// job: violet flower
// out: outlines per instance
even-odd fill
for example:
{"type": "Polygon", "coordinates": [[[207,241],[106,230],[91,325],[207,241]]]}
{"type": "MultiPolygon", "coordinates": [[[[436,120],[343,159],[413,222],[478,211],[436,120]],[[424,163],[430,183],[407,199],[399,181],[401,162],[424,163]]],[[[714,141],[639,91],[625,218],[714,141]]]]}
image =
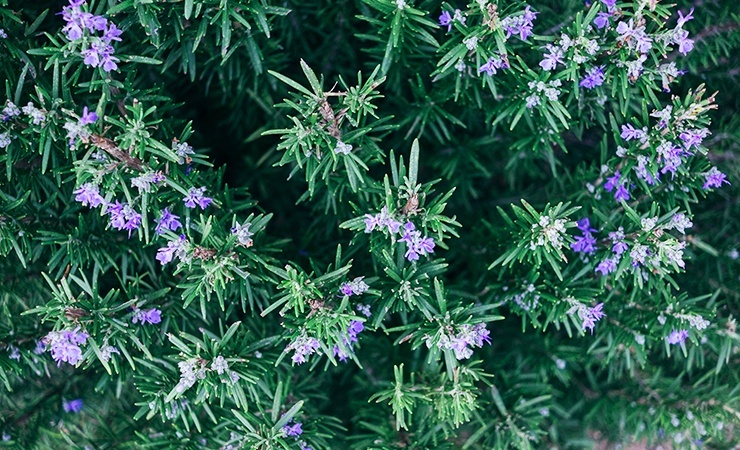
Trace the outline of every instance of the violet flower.
{"type": "Polygon", "coordinates": [[[204,210],[214,201],[210,198],[205,196],[206,187],[202,187],[198,188],[193,187],[188,190],[188,194],[183,198],[184,205],[188,208],[195,208],[197,204],[197,206],[204,210]]]}
{"type": "Polygon", "coordinates": [[[88,206],[91,208],[95,208],[105,203],[105,199],[100,195],[98,186],[92,183],[85,183],[73,192],[75,195],[75,201],[82,203],[83,206],[88,206]]]}
{"type": "Polygon", "coordinates": [[[69,400],[71,401],[64,400],[62,401],[64,411],[68,413],[78,413],[82,410],[83,406],[83,400],[81,399],[69,400]]]}
{"type": "Polygon", "coordinates": [[[155,228],[155,233],[159,235],[163,233],[168,230],[171,231],[175,231],[181,227],[182,225],[179,220],[179,216],[172,214],[169,210],[169,208],[164,208],[161,212],[160,218],[156,220],[157,224],[155,228]]]}
{"type": "Polygon", "coordinates": [[[143,310],[136,308],[134,314],[132,317],[132,322],[136,324],[137,323],[141,323],[141,325],[148,324],[157,324],[161,322],[161,312],[158,308],[154,308],[143,310]]]}

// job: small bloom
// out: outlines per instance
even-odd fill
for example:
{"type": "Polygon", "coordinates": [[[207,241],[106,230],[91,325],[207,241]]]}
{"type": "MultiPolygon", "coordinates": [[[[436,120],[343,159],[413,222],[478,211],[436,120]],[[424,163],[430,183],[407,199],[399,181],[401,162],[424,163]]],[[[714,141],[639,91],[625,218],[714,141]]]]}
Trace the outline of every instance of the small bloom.
{"type": "Polygon", "coordinates": [[[398,241],[407,243],[407,250],[404,256],[410,261],[415,261],[419,259],[420,255],[423,256],[433,253],[435,245],[433,238],[426,237],[422,237],[421,232],[417,230],[412,222],[407,222],[404,226],[403,237],[398,241]]]}
{"type": "Polygon", "coordinates": [[[463,40],[463,42],[468,50],[475,50],[477,47],[478,40],[477,36],[472,36],[463,40]]]}
{"type": "Polygon", "coordinates": [[[600,272],[603,277],[615,271],[617,267],[617,264],[613,258],[608,258],[598,264],[595,270],[596,272],[600,272]]]}
{"type": "Polygon", "coordinates": [[[611,14],[607,12],[599,12],[594,20],[594,24],[596,25],[598,29],[601,29],[607,27],[610,23],[611,14]]]}
{"type": "Polygon", "coordinates": [[[224,357],[219,355],[213,361],[211,365],[211,369],[215,371],[220,375],[224,373],[228,370],[228,364],[224,357]]]}
{"type": "Polygon", "coordinates": [[[120,354],[120,352],[116,347],[108,345],[106,345],[101,347],[100,356],[101,360],[108,362],[111,358],[114,353],[116,354],[120,354]]]}
{"type": "Polygon", "coordinates": [[[673,216],[668,226],[669,228],[676,229],[680,234],[685,234],[685,228],[692,228],[693,224],[690,219],[686,217],[685,213],[678,213],[673,216]]]}
{"type": "Polygon", "coordinates": [[[254,235],[249,229],[252,224],[249,222],[245,222],[240,225],[237,221],[235,225],[231,230],[231,233],[237,236],[237,240],[239,244],[246,247],[250,247],[253,245],[253,241],[250,237],[254,235]]]}
{"type": "Polygon", "coordinates": [[[584,78],[580,81],[579,85],[587,89],[593,89],[603,84],[605,79],[604,66],[598,66],[600,67],[595,67],[589,70],[584,78]]]}
{"type": "Polygon", "coordinates": [[[452,15],[447,11],[443,11],[438,20],[441,27],[442,26],[446,26],[448,27],[447,32],[451,31],[452,25],[452,15]]]}
{"type": "Polygon", "coordinates": [[[2,116],[0,117],[3,121],[7,121],[16,116],[20,115],[21,111],[13,102],[7,101],[6,105],[2,111],[2,116]]]}
{"type": "Polygon", "coordinates": [[[117,199],[115,204],[108,204],[107,214],[110,214],[109,222],[112,227],[122,231],[124,229],[129,231],[129,239],[133,230],[138,228],[141,224],[141,215],[134,210],[128,203],[121,204],[117,199]]]}
{"type": "Polygon", "coordinates": [[[163,233],[168,230],[175,231],[181,227],[182,225],[179,219],[180,217],[171,213],[168,208],[164,208],[161,212],[160,218],[156,220],[157,224],[155,228],[155,233],[159,235],[163,233]]]}
{"type": "Polygon", "coordinates": [[[83,399],[76,399],[68,401],[63,399],[63,408],[65,412],[70,413],[77,413],[81,411],[83,407],[83,399]]]}
{"type": "Polygon", "coordinates": [[[547,44],[545,49],[549,52],[544,55],[544,59],[539,63],[539,66],[546,71],[550,71],[556,68],[557,64],[565,64],[563,60],[564,54],[563,49],[559,47],[555,46],[551,44],[547,44]]]}
{"type": "Polygon", "coordinates": [[[720,172],[716,167],[712,167],[705,175],[706,180],[703,186],[703,189],[706,190],[710,188],[720,188],[723,183],[730,184],[726,179],[726,175],[720,172]]]}
{"type": "Polygon", "coordinates": [[[73,329],[68,329],[57,332],[53,331],[47,334],[45,341],[49,344],[52,358],[57,361],[59,366],[63,362],[67,362],[68,364],[75,365],[82,359],[82,351],[79,346],[85,343],[89,335],[84,332],[80,332],[80,327],[73,329]]]}
{"type": "Polygon", "coordinates": [[[622,125],[621,137],[627,141],[634,140],[632,139],[637,139],[643,142],[647,137],[646,128],[641,129],[636,129],[632,124],[628,124],[626,125],[622,125]]]}
{"type": "Polygon", "coordinates": [[[343,283],[340,288],[340,292],[344,295],[349,296],[356,295],[360,295],[367,291],[370,287],[363,281],[365,277],[358,277],[351,281],[343,283]]]}
{"type": "Polygon", "coordinates": [[[615,200],[620,201],[626,201],[630,199],[630,196],[629,191],[625,185],[626,184],[621,184],[617,189],[614,196],[615,200]]]}
{"type": "Polygon", "coordinates": [[[186,142],[179,142],[173,141],[173,149],[178,157],[178,164],[183,164],[188,160],[190,155],[195,153],[192,146],[191,146],[186,142]]]}
{"type": "Polygon", "coordinates": [[[81,125],[87,125],[92,124],[96,122],[98,118],[97,114],[93,111],[88,111],[88,107],[86,105],[83,109],[83,112],[81,116],[79,121],[81,125]]]}
{"type": "Polygon", "coordinates": [[[584,331],[587,327],[593,334],[595,323],[606,315],[602,312],[603,304],[604,303],[600,303],[595,306],[586,310],[583,318],[582,316],[583,324],[582,324],[584,331]]]}
{"type": "Polygon", "coordinates": [[[210,198],[203,195],[207,189],[204,187],[197,188],[193,187],[188,190],[188,194],[184,197],[183,201],[186,207],[191,209],[196,207],[197,204],[201,209],[205,209],[214,201],[210,198]]]}
{"type": "Polygon", "coordinates": [[[94,208],[105,203],[105,199],[99,194],[99,187],[92,183],[85,183],[73,192],[75,195],[75,201],[82,203],[83,206],[87,206],[94,208]]]}
{"type": "Polygon", "coordinates": [[[137,308],[132,318],[132,323],[141,323],[141,325],[148,324],[157,324],[161,322],[161,312],[158,308],[153,308],[146,310],[142,310],[137,308]]]}
{"type": "Polygon", "coordinates": [[[693,16],[694,8],[691,8],[689,12],[685,17],[679,9],[678,13],[679,19],[678,17],[677,25],[678,27],[682,27],[685,23],[693,19],[694,18],[693,16]]]}
{"type": "Polygon", "coordinates": [[[672,345],[676,345],[683,344],[687,338],[688,338],[689,334],[687,330],[673,330],[670,334],[666,339],[668,343],[672,345]]]}
{"type": "Polygon", "coordinates": [[[357,310],[358,311],[364,315],[369,318],[372,314],[370,305],[362,304],[358,304],[356,308],[357,310]]]}
{"type": "Polygon", "coordinates": [[[21,356],[20,349],[13,345],[11,345],[7,348],[10,350],[8,358],[15,360],[20,360],[21,356]]]}
{"type": "Polygon", "coordinates": [[[302,422],[296,422],[291,425],[287,424],[281,428],[285,436],[295,437],[299,436],[303,433],[302,426],[302,422]]]}
{"type": "Polygon", "coordinates": [[[30,116],[34,125],[38,125],[44,123],[46,120],[46,116],[44,112],[34,106],[32,102],[30,102],[22,108],[22,112],[27,115],[30,116]]]}
{"type": "Polygon", "coordinates": [[[336,146],[333,151],[337,154],[341,154],[348,155],[351,151],[353,147],[352,145],[341,142],[343,141],[338,141],[336,146]]]}
{"type": "Polygon", "coordinates": [[[484,64],[478,68],[478,74],[485,72],[489,76],[496,74],[498,70],[506,69],[510,67],[507,61],[498,55],[494,55],[484,64]]]}
{"type": "Polygon", "coordinates": [[[172,261],[176,255],[178,259],[183,260],[187,251],[187,243],[184,235],[181,235],[179,239],[168,242],[167,246],[159,249],[156,258],[163,265],[164,265],[172,261]]]}
{"type": "Polygon", "coordinates": [[[136,187],[139,193],[146,192],[151,192],[151,184],[156,184],[162,181],[166,178],[161,173],[149,172],[136,177],[131,179],[131,183],[132,187],[136,187]]]}
{"type": "Polygon", "coordinates": [[[296,364],[301,364],[307,361],[306,357],[316,352],[320,347],[320,342],[315,338],[302,334],[294,340],[286,347],[286,351],[294,350],[294,353],[291,359],[296,364]]]}

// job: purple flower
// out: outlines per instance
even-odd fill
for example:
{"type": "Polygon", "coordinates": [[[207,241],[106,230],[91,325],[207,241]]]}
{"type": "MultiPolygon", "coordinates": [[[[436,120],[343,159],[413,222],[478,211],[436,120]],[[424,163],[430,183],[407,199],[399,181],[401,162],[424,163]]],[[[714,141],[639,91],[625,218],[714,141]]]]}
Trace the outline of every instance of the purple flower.
{"type": "Polygon", "coordinates": [[[596,240],[591,233],[597,230],[590,227],[590,222],[588,218],[583,218],[577,222],[578,229],[582,231],[584,235],[575,237],[575,241],[570,246],[572,250],[578,253],[592,254],[595,250],[596,240]]]}
{"type": "Polygon", "coordinates": [[[129,237],[130,239],[131,233],[134,229],[138,229],[141,224],[141,215],[134,210],[128,203],[121,204],[117,199],[115,204],[108,204],[107,214],[110,214],[109,222],[112,227],[122,231],[124,229],[129,231],[129,237]]]}
{"type": "Polygon", "coordinates": [[[165,209],[161,211],[161,215],[157,222],[155,229],[155,234],[163,234],[166,230],[175,231],[182,226],[181,222],[179,220],[179,216],[172,214],[169,210],[169,208],[165,208],[165,209]]]}
{"type": "Polygon", "coordinates": [[[681,54],[685,55],[689,53],[694,47],[694,41],[688,38],[689,32],[685,30],[677,31],[674,37],[674,42],[678,45],[678,49],[681,54]]]}
{"type": "Polygon", "coordinates": [[[706,180],[703,186],[703,189],[706,190],[710,188],[720,188],[723,183],[730,184],[726,179],[726,175],[719,171],[716,167],[712,167],[709,172],[705,173],[706,180]]]}
{"type": "Polygon", "coordinates": [[[630,199],[630,195],[628,190],[625,184],[621,184],[617,189],[614,196],[615,200],[620,201],[626,201],[630,199]]]}
{"type": "Polygon", "coordinates": [[[365,233],[370,233],[376,228],[381,229],[385,227],[393,234],[398,233],[402,223],[394,219],[389,212],[387,206],[384,206],[381,210],[381,212],[375,215],[367,214],[366,213],[364,221],[366,226],[365,233]]]}
{"type": "Polygon", "coordinates": [[[440,26],[447,26],[448,28],[447,32],[451,31],[452,25],[452,15],[447,11],[443,11],[441,15],[439,17],[439,22],[440,26]]]}
{"type": "Polygon", "coordinates": [[[595,306],[591,308],[585,310],[582,317],[583,323],[582,325],[584,330],[587,328],[593,333],[595,323],[606,315],[602,312],[603,304],[604,303],[600,303],[595,306]]]}
{"type": "Polygon", "coordinates": [[[83,399],[76,399],[68,401],[63,400],[63,408],[65,412],[70,413],[77,413],[81,411],[83,407],[83,399]]]}
{"type": "Polygon", "coordinates": [[[350,342],[357,342],[357,335],[364,330],[364,325],[362,322],[353,320],[350,323],[347,329],[347,332],[350,338],[350,342]]]}
{"type": "Polygon", "coordinates": [[[532,34],[533,22],[536,17],[539,13],[531,10],[528,5],[521,14],[516,16],[509,16],[502,20],[500,25],[506,32],[506,39],[513,35],[519,35],[519,37],[522,41],[526,41],[532,34]]]}
{"type": "Polygon", "coordinates": [[[620,136],[627,141],[634,140],[632,139],[637,139],[643,142],[647,137],[646,129],[642,129],[642,130],[634,128],[632,124],[622,125],[622,131],[620,136]]]}
{"type": "Polygon", "coordinates": [[[296,364],[301,364],[306,362],[306,357],[316,352],[320,347],[320,343],[317,338],[307,336],[303,334],[290,343],[286,348],[286,352],[293,349],[294,353],[291,359],[296,364]]]}
{"type": "Polygon", "coordinates": [[[672,345],[676,345],[683,344],[687,338],[688,338],[689,334],[687,330],[673,330],[670,334],[666,339],[668,343],[672,345]]]}
{"type": "Polygon", "coordinates": [[[296,422],[291,425],[290,426],[290,422],[281,428],[286,437],[287,436],[296,437],[301,435],[303,433],[302,426],[302,422],[296,422]]]}
{"type": "Polygon", "coordinates": [[[79,346],[85,343],[89,335],[84,332],[80,332],[79,326],[73,330],[69,329],[56,332],[49,332],[44,340],[49,344],[52,358],[58,362],[58,367],[62,362],[66,362],[72,365],[76,365],[82,358],[82,352],[79,346]]]}
{"type": "Polygon", "coordinates": [[[358,277],[353,280],[348,282],[343,283],[340,288],[340,292],[344,295],[348,296],[357,295],[361,295],[369,289],[369,286],[363,281],[364,277],[358,277]]]}
{"type": "Polygon", "coordinates": [[[203,195],[207,189],[204,187],[197,188],[193,187],[188,190],[188,194],[184,197],[183,201],[186,207],[191,209],[196,207],[197,204],[201,209],[205,209],[214,201],[210,198],[203,195]]]}
{"type": "Polygon", "coordinates": [[[678,17],[677,25],[678,27],[682,27],[685,23],[693,19],[694,18],[693,16],[694,8],[692,7],[689,12],[686,16],[683,16],[683,14],[679,9],[678,13],[679,19],[678,17]]]}
{"type": "Polygon", "coordinates": [[[83,108],[83,112],[80,118],[79,123],[82,126],[95,123],[96,122],[98,118],[97,114],[93,111],[89,113],[87,105],[83,108]]]}
{"type": "Polygon", "coordinates": [[[498,55],[494,55],[485,63],[478,68],[478,74],[485,72],[489,76],[496,74],[498,70],[506,69],[510,67],[507,61],[502,58],[498,55]]]}
{"type": "Polygon", "coordinates": [[[565,64],[563,60],[564,53],[561,47],[555,46],[551,44],[547,44],[545,49],[549,52],[544,55],[544,59],[538,65],[543,69],[549,71],[555,69],[558,63],[565,64]]]}
{"type": "Polygon", "coordinates": [[[100,195],[98,186],[92,183],[85,183],[73,192],[75,195],[75,200],[82,203],[83,206],[87,206],[94,208],[105,203],[105,199],[100,195]]]}
{"type": "Polygon", "coordinates": [[[598,264],[595,270],[596,272],[600,272],[603,277],[615,271],[617,267],[617,264],[615,260],[611,258],[608,258],[598,264]]]}
{"type": "Polygon", "coordinates": [[[102,38],[104,41],[110,44],[112,40],[113,41],[121,41],[122,30],[118,29],[116,25],[111,22],[107,28],[106,28],[102,38]]]}
{"type": "Polygon", "coordinates": [[[616,171],[612,177],[608,177],[606,183],[604,184],[604,188],[607,192],[611,192],[618,186],[620,181],[621,175],[619,171],[616,171]]]}
{"type": "Polygon", "coordinates": [[[605,5],[606,6],[608,11],[612,11],[615,7],[616,3],[617,0],[601,0],[601,3],[605,5]]]}
{"type": "Polygon", "coordinates": [[[186,239],[184,235],[181,235],[179,239],[168,242],[167,246],[159,249],[156,258],[163,265],[164,265],[172,261],[175,256],[182,260],[185,256],[187,251],[186,244],[186,239]]]}
{"type": "Polygon", "coordinates": [[[589,70],[586,75],[581,81],[579,85],[587,89],[594,89],[594,88],[602,85],[605,81],[604,66],[598,66],[600,67],[595,67],[589,70]]]}
{"type": "Polygon", "coordinates": [[[151,324],[157,324],[161,322],[161,312],[158,308],[153,308],[146,310],[142,310],[137,308],[132,318],[132,323],[151,324]]]}
{"type": "Polygon", "coordinates": [[[607,12],[599,12],[594,20],[594,24],[596,25],[598,29],[602,29],[608,26],[610,23],[611,14],[607,12]]]}
{"type": "Polygon", "coordinates": [[[90,47],[82,51],[84,65],[95,67],[103,67],[104,71],[109,72],[118,68],[117,63],[119,59],[113,56],[114,50],[112,46],[99,39],[91,43],[90,47]]]}
{"type": "Polygon", "coordinates": [[[420,255],[426,256],[428,254],[433,252],[435,246],[434,239],[427,237],[422,237],[420,231],[416,230],[414,224],[411,222],[407,222],[404,226],[404,236],[398,241],[407,243],[407,250],[404,256],[410,261],[415,261],[419,259],[420,255]]]}
{"type": "Polygon", "coordinates": [[[683,142],[686,149],[690,150],[692,146],[698,149],[701,144],[702,144],[703,140],[710,132],[705,128],[704,129],[686,130],[680,133],[679,137],[683,142]]]}

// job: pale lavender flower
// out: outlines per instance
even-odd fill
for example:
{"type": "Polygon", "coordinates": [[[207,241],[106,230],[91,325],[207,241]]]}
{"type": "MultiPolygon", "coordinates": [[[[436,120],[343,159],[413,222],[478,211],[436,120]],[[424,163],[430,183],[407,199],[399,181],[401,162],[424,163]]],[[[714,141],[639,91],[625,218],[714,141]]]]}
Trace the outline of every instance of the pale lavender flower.
{"type": "Polygon", "coordinates": [[[223,356],[219,355],[213,361],[211,365],[211,369],[215,371],[220,375],[226,372],[229,368],[228,364],[226,360],[223,356]]]}
{"type": "Polygon", "coordinates": [[[426,237],[422,237],[421,232],[417,230],[412,222],[408,222],[404,225],[403,236],[399,241],[407,243],[407,250],[404,256],[410,261],[414,261],[418,260],[420,256],[425,256],[431,253],[433,253],[435,245],[433,238],[426,237]]]}
{"type": "Polygon", "coordinates": [[[689,334],[687,330],[673,330],[670,334],[666,339],[668,343],[672,345],[676,345],[683,344],[686,340],[688,338],[689,334]]]}
{"type": "Polygon", "coordinates": [[[117,69],[118,67],[116,63],[120,60],[114,56],[114,48],[103,40],[97,39],[90,44],[90,47],[82,51],[83,58],[83,63],[88,66],[95,67],[102,67],[106,73],[117,69]]]}
{"type": "Polygon", "coordinates": [[[588,218],[583,218],[577,222],[578,229],[583,232],[583,235],[575,237],[575,241],[570,246],[572,250],[578,253],[592,254],[595,250],[596,238],[591,234],[597,230],[590,227],[590,222],[588,218]]]}
{"type": "Polygon", "coordinates": [[[105,199],[99,194],[99,186],[92,183],[85,183],[73,192],[75,195],[75,201],[82,203],[83,206],[87,206],[94,208],[99,206],[105,203],[105,199]]]}
{"type": "Polygon", "coordinates": [[[548,71],[555,69],[558,63],[565,64],[563,60],[564,54],[563,49],[557,46],[551,44],[547,44],[546,47],[547,52],[544,56],[544,58],[539,64],[540,67],[545,70],[548,71]]]}
{"type": "Polygon", "coordinates": [[[678,30],[675,34],[673,39],[674,43],[678,45],[678,49],[681,54],[685,55],[692,51],[694,47],[694,41],[688,38],[689,32],[685,30],[678,30]]]}
{"type": "Polygon", "coordinates": [[[605,81],[604,66],[600,66],[598,67],[594,67],[587,72],[585,77],[580,81],[579,85],[587,89],[594,89],[594,88],[602,85],[605,81]]]}
{"type": "Polygon", "coordinates": [[[507,61],[500,56],[497,54],[488,59],[489,60],[478,68],[478,74],[485,72],[489,76],[496,74],[500,70],[506,69],[510,67],[507,61]]]}
{"type": "Polygon", "coordinates": [[[709,135],[709,130],[704,128],[702,129],[686,130],[680,133],[679,137],[683,143],[686,149],[689,150],[693,147],[698,148],[702,143],[704,138],[709,135]]]}
{"type": "Polygon", "coordinates": [[[4,29],[0,29],[0,39],[7,39],[8,36],[5,30],[4,29]]]}
{"type": "Polygon", "coordinates": [[[134,210],[128,203],[121,204],[117,199],[115,204],[109,204],[106,213],[110,215],[109,222],[112,227],[122,231],[124,229],[129,231],[129,238],[133,230],[138,228],[141,224],[141,215],[134,210]]]}
{"type": "Polygon", "coordinates": [[[617,231],[608,233],[609,238],[613,244],[612,248],[612,252],[619,256],[623,254],[628,249],[628,245],[624,241],[625,236],[624,234],[623,227],[619,227],[617,231]]]}
{"type": "Polygon", "coordinates": [[[36,347],[34,349],[34,354],[39,355],[45,352],[47,348],[47,346],[43,339],[37,341],[36,347]]]}
{"type": "Polygon", "coordinates": [[[251,236],[255,235],[249,230],[252,224],[249,222],[245,222],[241,225],[237,222],[235,226],[231,228],[231,233],[237,236],[237,239],[240,245],[247,247],[251,247],[253,244],[253,240],[251,236]]]}
{"type": "Polygon", "coordinates": [[[177,154],[178,158],[178,164],[183,164],[189,159],[189,155],[195,154],[193,147],[186,142],[179,142],[173,141],[173,151],[177,154]]]}
{"type": "Polygon", "coordinates": [[[196,205],[202,209],[206,209],[213,201],[211,198],[204,196],[207,187],[203,187],[197,188],[193,187],[188,190],[188,194],[184,197],[183,201],[186,207],[191,209],[196,207],[196,205]]]}
{"type": "Polygon", "coordinates": [[[689,12],[685,17],[679,9],[678,13],[679,19],[678,17],[677,25],[678,27],[682,27],[685,23],[695,18],[693,16],[694,8],[692,7],[689,12]]]}
{"type": "Polygon", "coordinates": [[[9,351],[10,349],[8,358],[15,360],[20,360],[21,356],[20,349],[13,345],[8,346],[9,351]]]}
{"type": "Polygon", "coordinates": [[[607,10],[611,12],[615,7],[616,5],[616,1],[618,0],[601,0],[601,3],[604,4],[607,8],[607,10]]]}
{"type": "Polygon", "coordinates": [[[595,306],[591,308],[587,308],[584,313],[582,319],[583,323],[582,324],[584,330],[588,328],[592,334],[595,326],[595,323],[605,316],[605,313],[602,312],[603,304],[604,303],[600,303],[595,306]]]}
{"type": "Polygon", "coordinates": [[[705,175],[706,180],[703,186],[703,189],[706,190],[710,188],[720,188],[724,182],[724,184],[731,184],[726,180],[726,175],[719,171],[716,167],[712,167],[705,175]]]}
{"type": "Polygon", "coordinates": [[[320,342],[315,338],[302,334],[289,344],[286,348],[286,352],[292,350],[295,352],[291,358],[295,364],[301,364],[307,361],[306,357],[315,353],[320,347],[320,342]]]}
{"type": "Polygon", "coordinates": [[[381,229],[384,227],[393,234],[397,233],[401,226],[401,222],[397,221],[389,212],[387,206],[383,206],[380,213],[375,215],[367,214],[365,216],[364,222],[366,226],[365,233],[371,233],[375,228],[381,229]]]}
{"type": "Polygon", "coordinates": [[[182,226],[181,222],[179,220],[180,217],[171,213],[167,207],[161,211],[161,215],[159,219],[156,220],[157,224],[155,228],[155,233],[159,235],[163,233],[168,230],[171,231],[175,231],[182,226]]]}
{"type": "Polygon", "coordinates": [[[156,258],[162,265],[164,265],[172,261],[175,256],[182,260],[186,254],[187,249],[186,244],[186,239],[184,235],[181,235],[179,239],[168,242],[167,246],[159,249],[156,258]]]}
{"type": "Polygon", "coordinates": [[[370,287],[363,281],[365,277],[357,277],[353,280],[348,282],[343,283],[340,288],[340,292],[344,295],[349,296],[356,295],[360,295],[367,291],[370,287]]]}
{"type": "Polygon", "coordinates": [[[57,332],[53,331],[47,334],[45,341],[49,344],[52,358],[57,361],[60,366],[62,362],[66,362],[72,365],[76,365],[82,358],[82,351],[79,346],[84,344],[89,336],[87,333],[79,331],[79,326],[78,328],[63,330],[57,332]]]}
{"type": "Polygon", "coordinates": [[[2,149],[6,148],[10,145],[12,141],[11,142],[10,134],[7,132],[3,133],[0,133],[0,149],[2,149]]]}
{"type": "Polygon", "coordinates": [[[7,121],[16,116],[20,115],[21,111],[14,103],[8,100],[6,106],[3,108],[1,117],[3,121],[7,121]]]}
{"type": "Polygon", "coordinates": [[[64,400],[62,401],[64,411],[68,413],[79,413],[82,409],[84,404],[82,399],[69,400],[71,401],[64,400]]]}
{"type": "Polygon", "coordinates": [[[121,41],[122,30],[118,29],[116,25],[111,22],[105,30],[103,35],[102,40],[110,44],[113,41],[121,41]]]}
{"type": "Polygon", "coordinates": [[[682,234],[685,234],[685,229],[693,227],[693,224],[689,218],[683,213],[676,213],[672,218],[670,224],[669,222],[669,227],[675,229],[682,234]]]}
{"type": "Polygon", "coordinates": [[[369,318],[372,314],[370,305],[364,304],[358,304],[356,308],[357,310],[365,316],[369,318]]]}
{"type": "Polygon", "coordinates": [[[28,102],[28,104],[21,108],[22,112],[30,117],[32,120],[33,125],[38,125],[42,124],[46,121],[46,117],[45,112],[35,107],[32,102],[28,102]]]}
{"type": "Polygon", "coordinates": [[[530,6],[526,6],[525,10],[520,13],[522,14],[506,17],[501,21],[500,25],[506,32],[506,40],[513,35],[518,35],[522,41],[526,41],[532,34],[533,22],[539,13],[531,10],[530,6]]]}
{"type": "Polygon", "coordinates": [[[644,141],[647,137],[646,128],[640,129],[636,129],[631,123],[626,125],[622,125],[621,137],[627,141],[635,139],[645,142],[644,141]]]}
{"type": "Polygon", "coordinates": [[[607,12],[599,12],[594,20],[594,24],[596,25],[598,29],[602,29],[608,26],[610,23],[611,14],[607,12]]]}
{"type": "Polygon", "coordinates": [[[143,192],[147,192],[147,193],[151,191],[151,185],[154,184],[155,185],[165,180],[165,176],[162,173],[148,172],[136,177],[131,179],[131,183],[132,187],[136,187],[140,195],[143,192]]]}
{"type": "Polygon", "coordinates": [[[608,258],[598,264],[595,270],[596,272],[600,272],[602,276],[605,276],[616,271],[617,265],[616,261],[612,258],[608,258]]]}
{"type": "Polygon", "coordinates": [[[159,309],[155,308],[144,310],[136,308],[133,316],[132,317],[132,322],[136,324],[136,323],[140,323],[141,325],[148,324],[157,324],[161,322],[161,312],[159,309]]]}

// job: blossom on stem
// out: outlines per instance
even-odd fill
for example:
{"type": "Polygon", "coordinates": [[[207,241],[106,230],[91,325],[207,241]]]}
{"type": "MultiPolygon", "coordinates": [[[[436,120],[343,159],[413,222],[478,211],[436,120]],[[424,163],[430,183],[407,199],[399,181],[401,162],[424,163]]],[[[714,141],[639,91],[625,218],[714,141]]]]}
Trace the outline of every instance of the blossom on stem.
{"type": "Polygon", "coordinates": [[[705,182],[702,189],[706,190],[710,188],[720,188],[724,182],[724,184],[731,184],[726,180],[726,175],[719,171],[716,167],[712,167],[709,172],[705,173],[705,182]]]}
{"type": "Polygon", "coordinates": [[[109,204],[106,213],[110,215],[109,222],[111,227],[121,230],[128,230],[130,239],[132,231],[138,228],[141,224],[141,215],[134,210],[128,203],[121,204],[117,199],[115,204],[109,204]]]}
{"type": "Polygon", "coordinates": [[[367,291],[370,287],[363,281],[365,277],[357,277],[353,280],[348,282],[343,283],[340,288],[340,292],[344,295],[349,296],[356,295],[360,295],[367,291]]]}
{"type": "Polygon", "coordinates": [[[251,247],[253,244],[253,240],[251,237],[255,234],[250,231],[251,223],[249,222],[245,222],[240,225],[237,221],[235,226],[231,228],[231,233],[236,235],[238,241],[240,245],[247,247],[251,247]]]}
{"type": "Polygon", "coordinates": [[[161,211],[161,215],[156,221],[155,233],[159,235],[163,233],[168,230],[171,231],[175,231],[182,226],[181,222],[179,220],[180,217],[170,212],[169,208],[166,208],[161,211]]]}
{"type": "Polygon", "coordinates": [[[141,325],[148,324],[157,324],[161,322],[161,310],[154,308],[143,310],[136,308],[133,316],[132,317],[132,322],[136,324],[137,323],[141,323],[141,325]]]}
{"type": "Polygon", "coordinates": [[[294,363],[299,365],[307,361],[306,357],[315,353],[320,347],[320,342],[316,338],[307,336],[304,331],[304,333],[297,337],[286,347],[285,352],[291,351],[295,352],[291,358],[294,363]]]}
{"type": "Polygon", "coordinates": [[[672,345],[676,345],[683,344],[687,338],[688,338],[689,334],[687,330],[673,330],[666,339],[667,342],[672,345]]]}
{"type": "Polygon", "coordinates": [[[593,89],[603,84],[605,79],[604,68],[606,66],[599,66],[591,69],[587,72],[585,77],[580,81],[579,85],[587,89],[593,89]]]}
{"type": "Polygon", "coordinates": [[[421,232],[417,230],[412,222],[408,222],[404,225],[403,236],[399,241],[407,243],[407,250],[404,256],[410,261],[414,261],[418,260],[420,256],[426,256],[434,251],[435,244],[433,238],[427,237],[422,237],[421,232]]]}
{"type": "Polygon", "coordinates": [[[65,412],[70,413],[79,413],[82,409],[84,404],[82,399],[76,399],[74,400],[63,400],[62,404],[65,412]]]}
{"type": "Polygon", "coordinates": [[[185,236],[181,235],[178,240],[169,241],[166,247],[160,248],[155,258],[163,265],[164,265],[172,261],[175,256],[180,260],[184,260],[187,253],[188,245],[185,236]]]}
{"type": "Polygon", "coordinates": [[[79,327],[72,329],[67,329],[59,331],[53,331],[47,334],[44,340],[49,346],[52,358],[58,362],[59,367],[63,361],[71,365],[76,365],[82,358],[82,351],[79,346],[85,344],[89,336],[86,332],[80,331],[79,327]]]}
{"type": "Polygon", "coordinates": [[[75,201],[82,203],[83,206],[87,206],[94,208],[99,206],[105,203],[105,199],[99,194],[99,186],[92,183],[85,183],[73,192],[75,195],[75,201]]]}
{"type": "Polygon", "coordinates": [[[193,187],[188,190],[188,194],[183,198],[184,205],[188,208],[195,208],[197,204],[197,206],[204,210],[212,203],[213,199],[205,196],[206,187],[202,187],[198,188],[193,187]]]}

